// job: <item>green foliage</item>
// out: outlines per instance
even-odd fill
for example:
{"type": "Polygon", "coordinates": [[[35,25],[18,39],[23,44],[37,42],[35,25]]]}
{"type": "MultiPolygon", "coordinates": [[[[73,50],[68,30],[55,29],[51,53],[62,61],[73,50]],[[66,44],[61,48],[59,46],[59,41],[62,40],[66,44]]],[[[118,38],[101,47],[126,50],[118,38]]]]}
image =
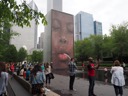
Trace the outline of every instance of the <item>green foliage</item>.
{"type": "Polygon", "coordinates": [[[10,24],[13,23],[17,24],[19,26],[23,27],[24,25],[29,26],[30,26],[30,22],[33,18],[35,20],[37,24],[39,23],[39,19],[41,19],[43,24],[46,25],[47,23],[46,19],[45,18],[44,14],[42,14],[42,13],[32,9],[32,8],[29,7],[29,5],[27,5],[25,0],[21,3],[23,4],[18,5],[15,0],[1,0],[0,3],[0,24],[1,26],[4,21],[8,21],[10,24]]]}
{"type": "Polygon", "coordinates": [[[116,56],[121,56],[121,57],[125,55],[128,55],[128,23],[123,23],[123,24],[115,26],[114,25],[112,26],[110,32],[111,30],[111,34],[113,46],[113,50],[112,50],[114,54],[118,55],[116,56]]]}
{"type": "Polygon", "coordinates": [[[22,47],[22,48],[19,49],[18,56],[18,62],[20,62],[24,61],[27,56],[27,50],[22,47]]]}
{"type": "Polygon", "coordinates": [[[124,56],[128,56],[128,23],[124,23],[117,26],[118,25],[112,25],[111,29],[110,30],[111,34],[110,36],[104,35],[105,36],[97,35],[92,35],[88,38],[83,39],[85,40],[77,41],[75,43],[75,58],[79,61],[83,61],[87,60],[87,57],[91,56],[95,58],[100,58],[102,59],[104,57],[112,57],[113,59],[115,58],[119,58],[117,59],[122,60],[123,55],[124,56]]]}
{"type": "Polygon", "coordinates": [[[33,51],[32,55],[31,56],[32,62],[36,62],[40,63],[43,62],[43,51],[33,51]]]}
{"type": "Polygon", "coordinates": [[[103,37],[100,35],[92,35],[88,38],[83,39],[85,40],[77,41],[75,43],[75,58],[79,59],[77,60],[79,61],[83,61],[87,60],[87,58],[91,56],[96,57],[101,57],[102,56],[102,52],[103,46],[102,47],[103,43],[103,37]]]}
{"type": "Polygon", "coordinates": [[[90,38],[92,42],[91,42],[93,46],[93,48],[91,48],[95,51],[94,52],[93,56],[97,58],[102,58],[103,46],[103,36],[101,35],[91,35],[90,38]]]}
{"type": "Polygon", "coordinates": [[[112,55],[112,51],[113,53],[112,48],[113,48],[112,37],[110,36],[104,35],[103,38],[103,51],[102,55],[105,57],[111,57],[112,55]]]}
{"type": "MultiPolygon", "coordinates": [[[[23,0],[23,2],[22,3],[18,5],[16,1],[17,0],[0,0],[0,60],[5,61],[7,60],[8,62],[15,61],[17,60],[12,60],[15,58],[11,57],[10,56],[10,55],[11,53],[7,53],[6,50],[8,51],[11,50],[9,45],[9,41],[12,36],[16,36],[20,34],[13,32],[10,31],[10,29],[13,24],[17,25],[21,27],[28,26],[30,26],[30,22],[31,20],[35,20],[37,25],[38,23],[39,25],[39,20],[43,21],[42,22],[42,24],[46,25],[47,23],[46,19],[43,13],[37,11],[32,9],[29,5],[27,5],[25,0],[23,0]],[[9,57],[5,57],[7,56],[9,55],[9,56],[9,57]],[[9,59],[10,58],[10,61],[9,59]]],[[[16,55],[15,53],[12,53],[16,55]]],[[[15,59],[18,57],[14,56],[16,57],[15,59]]]]}
{"type": "Polygon", "coordinates": [[[14,45],[10,45],[4,50],[3,55],[3,60],[7,62],[17,62],[17,51],[15,46],[14,45]]]}

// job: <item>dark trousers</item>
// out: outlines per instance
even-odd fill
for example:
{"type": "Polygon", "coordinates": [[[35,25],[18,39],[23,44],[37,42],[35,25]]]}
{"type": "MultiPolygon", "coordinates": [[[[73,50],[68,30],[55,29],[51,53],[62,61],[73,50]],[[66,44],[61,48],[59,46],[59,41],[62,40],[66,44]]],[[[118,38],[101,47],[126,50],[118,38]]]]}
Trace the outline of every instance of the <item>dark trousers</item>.
{"type": "Polygon", "coordinates": [[[118,86],[114,85],[115,92],[116,96],[118,96],[120,94],[122,96],[123,94],[123,90],[122,86],[118,86]]]}
{"type": "Polygon", "coordinates": [[[74,81],[75,79],[75,75],[71,76],[70,75],[69,87],[70,90],[73,90],[74,81]]]}
{"type": "Polygon", "coordinates": [[[48,84],[49,83],[50,85],[50,78],[48,73],[46,76],[46,84],[48,84]]]}
{"type": "Polygon", "coordinates": [[[95,77],[93,76],[88,76],[89,82],[89,83],[88,96],[92,96],[94,93],[94,89],[95,81],[95,77]]]}

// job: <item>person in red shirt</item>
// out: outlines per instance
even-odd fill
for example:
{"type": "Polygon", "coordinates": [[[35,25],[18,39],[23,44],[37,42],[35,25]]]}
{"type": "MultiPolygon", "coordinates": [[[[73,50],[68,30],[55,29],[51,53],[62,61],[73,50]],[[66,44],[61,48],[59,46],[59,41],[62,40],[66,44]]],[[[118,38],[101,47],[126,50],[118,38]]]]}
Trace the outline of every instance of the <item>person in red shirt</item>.
{"type": "Polygon", "coordinates": [[[88,74],[89,84],[88,96],[96,96],[94,93],[95,77],[95,69],[99,67],[99,60],[98,60],[96,65],[95,65],[92,57],[90,57],[88,58],[88,62],[89,64],[87,66],[88,70],[88,74]]]}
{"type": "Polygon", "coordinates": [[[10,68],[12,76],[11,79],[12,79],[14,73],[15,67],[14,68],[14,63],[11,63],[10,68]]]}

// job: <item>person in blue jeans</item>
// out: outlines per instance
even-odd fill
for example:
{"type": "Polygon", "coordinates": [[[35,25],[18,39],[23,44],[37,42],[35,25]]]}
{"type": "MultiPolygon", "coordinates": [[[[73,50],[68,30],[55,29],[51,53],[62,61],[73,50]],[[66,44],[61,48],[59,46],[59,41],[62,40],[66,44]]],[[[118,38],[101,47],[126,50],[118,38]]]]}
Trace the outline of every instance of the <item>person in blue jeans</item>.
{"type": "Polygon", "coordinates": [[[88,75],[89,85],[88,96],[96,96],[94,93],[95,77],[95,68],[96,70],[99,66],[99,60],[96,65],[95,65],[92,57],[90,57],[88,59],[88,63],[90,64],[87,65],[88,71],[88,75]]]}
{"type": "Polygon", "coordinates": [[[8,73],[6,71],[7,67],[6,69],[7,65],[3,62],[0,62],[0,96],[5,96],[7,91],[7,89],[6,89],[8,85],[8,73]]]}
{"type": "Polygon", "coordinates": [[[75,79],[76,71],[77,67],[74,61],[75,61],[74,58],[71,58],[71,62],[70,60],[68,67],[69,65],[69,73],[70,77],[69,86],[69,90],[73,91],[74,90],[75,90],[73,87],[75,79]]]}

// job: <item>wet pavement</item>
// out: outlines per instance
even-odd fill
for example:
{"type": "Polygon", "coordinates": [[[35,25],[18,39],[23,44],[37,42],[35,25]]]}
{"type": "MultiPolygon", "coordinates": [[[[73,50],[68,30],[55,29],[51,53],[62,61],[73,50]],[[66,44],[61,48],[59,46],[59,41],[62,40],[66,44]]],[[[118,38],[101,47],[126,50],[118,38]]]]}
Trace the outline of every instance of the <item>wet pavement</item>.
{"type": "MultiPolygon", "coordinates": [[[[76,91],[70,91],[68,85],[69,87],[69,76],[66,76],[54,74],[55,76],[55,78],[51,80],[51,90],[52,90],[57,93],[61,95],[62,96],[88,96],[88,88],[89,84],[87,79],[84,79],[76,77],[74,84],[74,89],[76,89],[76,91]]],[[[114,89],[112,85],[110,84],[106,84],[106,85],[102,82],[97,81],[96,80],[95,85],[94,91],[97,96],[115,96],[114,89]]],[[[123,92],[124,90],[124,95],[122,96],[128,96],[128,88],[126,87],[124,87],[123,92]]]]}

